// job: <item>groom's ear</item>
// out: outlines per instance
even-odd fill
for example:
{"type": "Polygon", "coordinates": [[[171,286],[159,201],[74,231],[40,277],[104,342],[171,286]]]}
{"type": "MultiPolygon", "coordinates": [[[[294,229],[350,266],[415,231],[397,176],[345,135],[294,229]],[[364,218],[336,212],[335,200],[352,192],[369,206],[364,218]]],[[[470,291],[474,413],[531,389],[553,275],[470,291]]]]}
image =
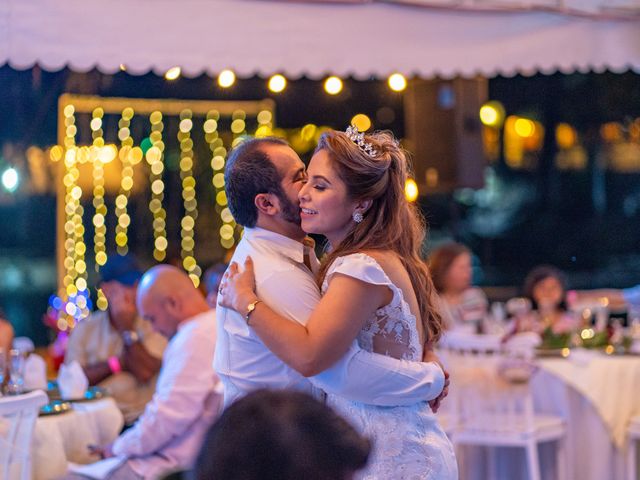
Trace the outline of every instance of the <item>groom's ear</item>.
{"type": "Polygon", "coordinates": [[[273,216],[279,213],[280,209],[279,200],[276,195],[268,193],[262,193],[257,195],[254,200],[254,203],[259,213],[270,216],[273,216]]]}

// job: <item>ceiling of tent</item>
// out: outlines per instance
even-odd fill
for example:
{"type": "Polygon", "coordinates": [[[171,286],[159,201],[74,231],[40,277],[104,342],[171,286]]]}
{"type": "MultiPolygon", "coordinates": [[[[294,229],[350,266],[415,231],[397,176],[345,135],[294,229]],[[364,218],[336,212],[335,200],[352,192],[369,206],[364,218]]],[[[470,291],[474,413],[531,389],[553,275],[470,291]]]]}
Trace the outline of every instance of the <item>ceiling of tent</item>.
{"type": "Polygon", "coordinates": [[[123,64],[129,73],[140,74],[152,71],[160,75],[173,66],[181,66],[183,75],[215,74],[230,67],[241,77],[282,73],[292,78],[303,76],[320,78],[330,73],[362,79],[385,76],[394,71],[423,77],[486,76],[562,72],[640,69],[640,0],[531,0],[525,3],[503,0],[396,0],[382,2],[353,0],[335,1],[285,2],[241,0],[1,0],[0,5],[0,65],[7,63],[17,69],[29,68],[37,64],[48,71],[68,67],[76,71],[87,71],[96,68],[105,73],[117,72],[123,64]]]}

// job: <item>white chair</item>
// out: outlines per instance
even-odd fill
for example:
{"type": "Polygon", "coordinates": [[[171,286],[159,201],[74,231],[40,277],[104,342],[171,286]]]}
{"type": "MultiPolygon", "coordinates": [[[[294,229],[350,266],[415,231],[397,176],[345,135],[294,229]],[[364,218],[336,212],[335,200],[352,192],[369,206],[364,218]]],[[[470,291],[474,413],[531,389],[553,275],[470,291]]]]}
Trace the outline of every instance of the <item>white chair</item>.
{"type": "Polygon", "coordinates": [[[637,462],[636,455],[638,442],[640,441],[640,416],[632,418],[627,430],[628,435],[627,454],[627,476],[628,480],[637,480],[637,462]]]}
{"type": "Polygon", "coordinates": [[[40,407],[48,403],[48,397],[43,391],[39,390],[23,395],[0,397],[0,478],[15,480],[31,480],[31,451],[33,432],[40,407]]]}
{"type": "Polygon", "coordinates": [[[12,344],[12,348],[20,351],[26,353],[30,353],[34,351],[35,347],[34,343],[31,339],[27,337],[22,336],[20,337],[14,337],[12,344]]]}
{"type": "MultiPolygon", "coordinates": [[[[534,414],[533,399],[528,381],[533,371],[531,364],[520,355],[516,357],[509,355],[489,339],[449,338],[446,344],[444,356],[451,374],[451,390],[456,392],[455,396],[457,412],[456,425],[451,434],[454,447],[459,452],[461,446],[506,447],[523,447],[526,452],[528,476],[530,480],[540,480],[541,476],[538,454],[538,443],[557,441],[557,474],[559,480],[565,479],[568,465],[565,444],[566,428],[564,420],[556,416],[534,414]]],[[[488,459],[488,478],[497,478],[494,452],[492,449],[488,459]]]]}

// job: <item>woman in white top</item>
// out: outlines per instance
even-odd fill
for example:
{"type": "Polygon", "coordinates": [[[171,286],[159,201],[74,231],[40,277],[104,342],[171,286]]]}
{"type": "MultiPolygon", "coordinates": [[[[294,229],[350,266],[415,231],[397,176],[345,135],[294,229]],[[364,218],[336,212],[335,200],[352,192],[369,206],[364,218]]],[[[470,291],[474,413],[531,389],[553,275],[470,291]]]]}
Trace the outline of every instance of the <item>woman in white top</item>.
{"type": "Polygon", "coordinates": [[[466,246],[458,243],[447,243],[434,250],[429,257],[429,266],[433,279],[434,285],[440,296],[447,329],[460,328],[467,328],[475,332],[481,329],[482,321],[487,314],[488,306],[488,299],[482,290],[471,285],[472,275],[471,252],[466,246]]]}
{"type": "MultiPolygon", "coordinates": [[[[247,321],[268,347],[285,362],[308,377],[323,371],[344,355],[354,338],[367,350],[400,359],[435,361],[431,348],[441,334],[441,318],[434,305],[433,287],[429,273],[419,254],[426,230],[417,209],[404,198],[404,187],[408,172],[407,158],[393,136],[384,132],[364,136],[350,127],[346,132],[329,131],[322,136],[308,168],[308,181],[299,193],[302,227],[306,232],[326,235],[331,250],[321,267],[318,280],[324,296],[305,327],[280,316],[259,300],[254,291],[251,261],[246,262],[244,273],[238,273],[237,264],[231,266],[223,281],[220,303],[245,314],[252,305],[247,321]]],[[[368,468],[361,479],[431,479],[448,480],[457,478],[457,466],[451,443],[439,426],[427,402],[404,406],[382,408],[329,395],[328,402],[364,433],[374,439],[374,451],[368,468]]]]}

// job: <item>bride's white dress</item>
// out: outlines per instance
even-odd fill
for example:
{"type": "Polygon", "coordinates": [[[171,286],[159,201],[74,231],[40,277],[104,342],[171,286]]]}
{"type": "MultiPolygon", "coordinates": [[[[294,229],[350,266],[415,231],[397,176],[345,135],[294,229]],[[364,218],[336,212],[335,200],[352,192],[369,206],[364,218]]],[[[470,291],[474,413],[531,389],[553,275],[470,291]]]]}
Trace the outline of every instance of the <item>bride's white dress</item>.
{"type": "MultiPolygon", "coordinates": [[[[381,407],[350,401],[336,395],[328,395],[328,403],[365,435],[373,439],[374,447],[367,469],[358,475],[358,479],[375,480],[395,480],[406,479],[453,480],[458,478],[457,464],[451,443],[438,424],[427,402],[397,407],[381,407]]],[[[423,351],[416,325],[416,320],[403,296],[402,290],[392,283],[375,259],[363,253],[356,253],[336,259],[328,271],[322,287],[323,294],[327,289],[333,274],[340,273],[372,284],[388,286],[394,292],[391,303],[377,310],[374,316],[368,320],[358,336],[358,341],[363,349],[401,359],[421,362],[423,351]]]]}

